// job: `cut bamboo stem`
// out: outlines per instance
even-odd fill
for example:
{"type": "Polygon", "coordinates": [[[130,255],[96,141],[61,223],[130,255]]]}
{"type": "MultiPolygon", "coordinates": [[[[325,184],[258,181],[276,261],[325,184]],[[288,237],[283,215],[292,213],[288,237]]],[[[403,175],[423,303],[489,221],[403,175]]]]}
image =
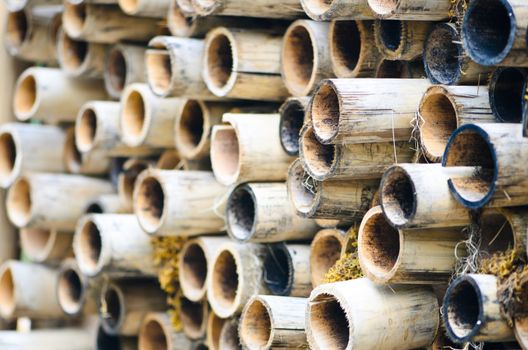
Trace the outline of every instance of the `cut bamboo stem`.
{"type": "Polygon", "coordinates": [[[524,234],[524,228],[526,224],[526,211],[525,207],[518,207],[514,208],[493,208],[483,210],[478,220],[478,225],[481,237],[480,250],[492,254],[498,252],[506,251],[510,249],[514,249],[518,252],[523,253],[526,249],[524,234]]]}
{"type": "Polygon", "coordinates": [[[206,333],[209,307],[206,299],[195,302],[191,301],[184,297],[180,298],[180,316],[183,333],[190,339],[195,340],[199,340],[205,337],[206,333]]]}
{"type": "Polygon", "coordinates": [[[528,4],[522,0],[511,0],[485,1],[479,0],[468,5],[462,25],[462,41],[470,57],[479,64],[490,66],[497,65],[501,66],[528,67],[528,45],[526,37],[528,25],[528,4]]]}
{"type": "Polygon", "coordinates": [[[118,194],[128,211],[133,211],[133,194],[137,179],[142,172],[155,164],[149,159],[137,158],[132,158],[124,162],[122,172],[118,176],[118,194]]]}
{"type": "Polygon", "coordinates": [[[226,202],[226,223],[227,231],[231,238],[243,242],[271,243],[292,240],[310,240],[318,230],[316,223],[312,220],[297,216],[295,209],[288,201],[287,186],[283,183],[245,183],[234,188],[226,202]]]}
{"type": "Polygon", "coordinates": [[[191,341],[181,332],[176,332],[171,322],[170,317],[167,313],[160,313],[152,312],[145,317],[139,334],[138,350],[191,350],[191,341]]]}
{"type": "Polygon", "coordinates": [[[57,274],[56,270],[37,264],[29,263],[25,263],[13,260],[8,260],[1,265],[0,272],[0,314],[5,318],[29,317],[37,319],[53,319],[62,318],[63,314],[56,297],[55,291],[57,280],[57,274]]]}
{"type": "Polygon", "coordinates": [[[154,263],[154,254],[150,239],[143,231],[139,225],[134,215],[116,214],[93,214],[87,215],[80,219],[76,229],[73,246],[80,270],[87,276],[94,277],[103,272],[114,277],[156,277],[157,269],[154,263]]]}
{"type": "Polygon", "coordinates": [[[95,350],[106,350],[110,349],[131,350],[138,350],[138,337],[130,337],[120,336],[109,334],[103,329],[102,325],[99,325],[96,332],[95,339],[95,350]]]}
{"type": "Polygon", "coordinates": [[[48,123],[69,122],[73,122],[80,106],[91,100],[96,100],[105,99],[106,95],[100,81],[92,80],[73,79],[69,78],[60,69],[37,67],[31,67],[23,72],[17,81],[13,104],[14,112],[18,120],[25,121],[31,119],[43,121],[48,123]]]}
{"type": "Polygon", "coordinates": [[[72,174],[95,175],[103,175],[108,173],[111,165],[111,160],[106,151],[99,149],[94,149],[88,152],[81,153],[77,147],[75,133],[75,129],[72,127],[66,130],[63,153],[63,161],[65,170],[72,174]]]}
{"type": "Polygon", "coordinates": [[[227,320],[224,324],[221,331],[220,338],[220,349],[225,350],[241,350],[239,338],[238,329],[239,322],[238,317],[234,317],[234,318],[227,320]]]}
{"type": "Polygon", "coordinates": [[[20,245],[22,250],[29,261],[37,263],[44,263],[53,265],[58,263],[65,258],[73,256],[72,246],[73,236],[71,232],[64,232],[51,229],[26,229],[20,229],[20,245]]]}
{"type": "Polygon", "coordinates": [[[428,160],[440,163],[450,136],[456,129],[462,125],[472,123],[487,123],[496,122],[490,106],[490,101],[487,88],[478,86],[432,86],[425,93],[419,105],[418,112],[421,119],[421,124],[419,129],[420,137],[421,150],[428,160]]]}
{"type": "Polygon", "coordinates": [[[240,313],[247,302],[253,295],[262,294],[266,294],[268,291],[262,278],[263,274],[263,267],[265,255],[267,250],[265,246],[257,244],[229,242],[221,245],[218,249],[218,253],[214,261],[207,280],[207,292],[208,300],[214,312],[220,317],[227,318],[240,313]]]}
{"type": "Polygon", "coordinates": [[[37,343],[40,350],[81,350],[90,349],[93,344],[93,337],[90,331],[85,329],[69,328],[62,328],[58,329],[36,329],[29,332],[11,331],[0,331],[0,346],[6,349],[29,350],[34,348],[37,343]]]}
{"type": "Polygon", "coordinates": [[[385,79],[391,78],[406,79],[418,79],[426,77],[423,61],[420,59],[411,62],[407,61],[396,61],[384,59],[379,62],[379,63],[376,69],[375,77],[385,79]]]}
{"type": "Polygon", "coordinates": [[[192,0],[193,7],[197,14],[201,16],[217,15],[226,16],[237,16],[258,17],[282,19],[293,19],[303,16],[303,10],[299,2],[295,0],[288,0],[284,1],[276,0],[259,0],[249,5],[243,0],[192,0]]]}
{"type": "Polygon", "coordinates": [[[450,0],[399,0],[395,1],[377,0],[368,0],[368,4],[374,13],[378,18],[395,20],[394,19],[414,21],[438,21],[447,19],[451,16],[452,4],[450,0]]]}
{"type": "Polygon", "coordinates": [[[281,106],[279,111],[280,117],[279,130],[281,146],[286,153],[291,156],[297,156],[299,152],[299,142],[298,142],[301,129],[305,121],[309,102],[309,97],[290,97],[281,106]]]}
{"type": "Polygon", "coordinates": [[[118,194],[107,194],[105,195],[101,195],[94,198],[88,202],[85,211],[86,214],[120,214],[129,213],[128,209],[121,199],[118,194]]]}
{"type": "Polygon", "coordinates": [[[330,79],[322,82],[314,94],[311,104],[311,119],[316,137],[323,143],[372,143],[402,141],[408,141],[412,132],[412,121],[415,117],[416,110],[423,95],[430,85],[426,79],[330,79]]]}
{"type": "Polygon", "coordinates": [[[208,317],[206,336],[206,344],[210,350],[220,350],[220,337],[222,329],[224,325],[228,320],[220,318],[214,312],[210,311],[208,317]]]}
{"type": "Polygon", "coordinates": [[[57,57],[61,68],[67,75],[72,77],[93,78],[103,78],[104,60],[108,50],[108,46],[103,44],[93,43],[81,40],[74,39],[68,36],[65,31],[59,29],[57,43],[57,57]]]}
{"type": "Polygon", "coordinates": [[[77,220],[83,213],[87,201],[98,195],[112,192],[112,185],[106,181],[74,175],[34,173],[25,175],[18,179],[9,190],[7,197],[7,212],[10,219],[17,227],[46,228],[68,231],[74,231],[77,220]]]}
{"type": "Polygon", "coordinates": [[[64,172],[62,152],[64,143],[64,133],[60,128],[53,126],[36,125],[17,123],[9,123],[3,125],[0,129],[0,187],[6,188],[12,185],[15,180],[25,172],[45,171],[50,172],[64,172]]]}
{"type": "Polygon", "coordinates": [[[513,332],[501,314],[499,302],[497,294],[497,279],[494,275],[468,274],[459,277],[450,284],[445,296],[441,314],[449,337],[457,343],[473,341],[479,342],[484,341],[499,342],[513,340],[514,336],[513,332]]]}
{"type": "Polygon", "coordinates": [[[319,21],[324,21],[340,19],[355,19],[359,20],[364,19],[373,19],[374,14],[368,5],[366,0],[331,0],[327,1],[315,0],[301,0],[301,5],[308,16],[314,20],[319,21]]]}
{"type": "Polygon", "coordinates": [[[171,171],[155,169],[149,169],[141,174],[137,181],[134,192],[134,211],[142,227],[148,234],[189,236],[207,233],[220,233],[224,226],[224,220],[216,213],[215,208],[220,197],[225,194],[225,188],[216,182],[211,172],[201,171],[171,171]]]}
{"type": "Polygon", "coordinates": [[[56,291],[58,302],[63,312],[67,315],[72,316],[76,316],[82,313],[84,308],[85,313],[91,313],[96,310],[95,301],[91,297],[90,293],[93,292],[90,288],[90,283],[87,277],[83,275],[79,269],[75,259],[67,259],[60,265],[58,275],[58,281],[56,291]]]}
{"type": "Polygon", "coordinates": [[[103,73],[106,91],[112,98],[119,99],[125,87],[133,83],[141,83],[146,82],[145,72],[146,66],[144,56],[147,49],[143,46],[119,43],[115,45],[109,50],[104,63],[104,71],[103,73]]]}
{"type": "Polygon", "coordinates": [[[308,299],[304,298],[287,297],[258,295],[251,298],[243,310],[240,322],[239,328],[241,344],[249,350],[258,350],[275,348],[279,347],[282,349],[298,349],[308,346],[305,330],[305,313],[308,299]]]}
{"type": "Polygon", "coordinates": [[[166,296],[157,283],[152,280],[123,280],[118,282],[107,282],[103,287],[101,291],[99,313],[102,320],[102,325],[106,332],[113,335],[136,336],[140,333],[140,328],[143,321],[148,314],[152,312],[163,312],[167,309],[166,300],[166,296]]]}
{"type": "Polygon", "coordinates": [[[307,309],[306,326],[307,337],[310,347],[317,350],[328,349],[356,349],[360,350],[373,349],[409,349],[427,347],[432,344],[439,326],[439,310],[437,298],[430,287],[397,285],[389,286],[378,286],[364,278],[354,280],[325,284],[318,287],[311,294],[307,309]],[[386,336],[380,337],[371,336],[375,334],[383,334],[386,336]]]}
{"type": "Polygon", "coordinates": [[[449,179],[448,182],[451,192],[460,203],[466,207],[473,209],[482,207],[485,205],[493,207],[527,205],[528,201],[528,192],[526,192],[527,170],[523,165],[524,159],[528,159],[528,139],[522,137],[522,126],[518,124],[490,124],[466,124],[457,129],[450,138],[443,159],[443,166],[452,167],[468,166],[475,167],[475,171],[470,176],[449,179]]]}
{"type": "Polygon", "coordinates": [[[133,16],[141,17],[164,18],[167,14],[170,4],[171,0],[119,0],[118,2],[121,9],[127,14],[133,16]]]}
{"type": "MultiPolygon", "coordinates": [[[[289,95],[280,75],[280,66],[282,38],[270,31],[239,29],[234,28],[218,27],[207,34],[205,41],[205,47],[203,73],[203,78],[209,90],[216,96],[252,100],[275,101],[282,101],[289,95]],[[258,51],[254,51],[254,47],[259,47],[258,51]]],[[[284,9],[284,3],[280,7],[284,9]]]]}
{"type": "Polygon", "coordinates": [[[10,0],[6,0],[2,2],[4,2],[6,7],[8,11],[18,11],[31,6],[55,5],[60,5],[64,2],[61,0],[10,0]]]}
{"type": "Polygon", "coordinates": [[[495,70],[491,76],[489,86],[489,101],[493,113],[499,122],[512,123],[519,123],[522,121],[523,107],[525,103],[526,83],[528,74],[526,70],[521,68],[508,67],[504,68],[500,67],[495,70]]]}
{"type": "Polygon", "coordinates": [[[432,22],[426,21],[410,21],[388,20],[378,20],[374,22],[374,34],[376,46],[385,58],[392,60],[400,60],[411,61],[423,55],[424,41],[432,26],[432,22]]]}
{"type": "Polygon", "coordinates": [[[318,232],[311,243],[310,252],[310,260],[311,282],[314,289],[323,283],[326,274],[333,265],[339,260],[341,253],[345,248],[347,232],[339,229],[323,229],[318,232]]]}
{"type": "Polygon", "coordinates": [[[280,136],[277,131],[280,123],[280,114],[224,114],[223,121],[231,124],[213,127],[211,139],[211,158],[212,168],[217,180],[224,185],[253,181],[284,181],[286,177],[286,172],[293,158],[287,155],[283,150],[280,143],[280,136]]]}

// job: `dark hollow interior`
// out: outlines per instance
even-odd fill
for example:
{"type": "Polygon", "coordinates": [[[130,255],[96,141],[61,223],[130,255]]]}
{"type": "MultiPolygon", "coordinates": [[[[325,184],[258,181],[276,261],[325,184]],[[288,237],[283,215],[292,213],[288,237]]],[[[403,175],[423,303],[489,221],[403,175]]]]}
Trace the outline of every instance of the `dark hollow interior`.
{"type": "Polygon", "coordinates": [[[454,287],[450,294],[447,297],[445,302],[447,305],[448,319],[452,330],[456,336],[461,338],[468,335],[474,328],[478,326],[479,312],[479,298],[473,286],[468,281],[462,281],[454,287]]]}
{"type": "Polygon", "coordinates": [[[525,69],[515,68],[500,68],[494,72],[490,86],[490,101],[493,112],[496,118],[500,121],[507,123],[520,123],[522,119],[525,92],[526,74],[525,69]]]}
{"type": "Polygon", "coordinates": [[[459,37],[454,29],[445,24],[441,24],[436,26],[426,39],[424,50],[424,63],[426,70],[426,74],[431,81],[436,84],[445,84],[449,85],[457,82],[461,75],[461,56],[463,52],[459,37]]]}
{"type": "Polygon", "coordinates": [[[396,51],[400,46],[401,42],[402,30],[402,22],[398,20],[382,20],[379,27],[380,31],[380,37],[381,41],[386,48],[392,51],[396,51]]]}
{"type": "Polygon", "coordinates": [[[236,237],[243,240],[248,238],[251,236],[255,222],[256,211],[253,197],[250,188],[243,186],[235,189],[228,199],[227,206],[228,225],[231,229],[231,233],[236,237]]]}
{"type": "Polygon", "coordinates": [[[299,151],[299,137],[300,131],[303,125],[304,119],[304,109],[299,104],[295,104],[291,103],[283,110],[281,114],[280,133],[281,143],[285,151],[290,155],[297,155],[299,151]]]}
{"type": "Polygon", "coordinates": [[[289,252],[283,244],[276,245],[269,245],[267,254],[264,265],[264,280],[267,286],[273,295],[281,295],[288,296],[291,289],[293,277],[293,268],[289,252]]]}
{"type": "Polygon", "coordinates": [[[334,45],[334,54],[339,64],[351,71],[355,69],[359,61],[361,52],[361,36],[359,30],[355,21],[337,21],[334,26],[333,34],[331,32],[331,39],[334,45]]]}

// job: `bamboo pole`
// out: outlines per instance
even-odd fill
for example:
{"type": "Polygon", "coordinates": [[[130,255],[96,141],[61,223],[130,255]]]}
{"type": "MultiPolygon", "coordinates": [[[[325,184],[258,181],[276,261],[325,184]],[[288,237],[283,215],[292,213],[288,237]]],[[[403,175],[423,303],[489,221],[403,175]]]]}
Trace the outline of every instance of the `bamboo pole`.
{"type": "Polygon", "coordinates": [[[128,15],[141,17],[164,18],[167,14],[168,9],[169,11],[170,0],[119,0],[118,2],[121,9],[128,15]]]}
{"type": "Polygon", "coordinates": [[[287,189],[285,183],[244,183],[233,189],[228,197],[226,205],[226,225],[228,234],[231,238],[241,242],[267,243],[293,240],[310,240],[316,232],[318,228],[314,221],[297,216],[294,207],[289,203],[287,189]]]}
{"type": "Polygon", "coordinates": [[[428,35],[425,41],[423,62],[425,66],[425,71],[431,82],[435,84],[458,85],[481,85],[485,84],[491,71],[491,67],[482,66],[471,59],[462,45],[459,31],[454,23],[440,23],[435,25],[428,35]]]}
{"type": "Polygon", "coordinates": [[[400,60],[411,61],[422,56],[423,52],[424,44],[426,37],[432,26],[432,22],[426,21],[414,21],[382,20],[376,20],[374,23],[374,34],[376,46],[385,58],[392,60],[400,60]]]}
{"type": "Polygon", "coordinates": [[[229,241],[228,237],[220,237],[200,236],[185,243],[179,256],[178,265],[179,281],[182,293],[188,300],[197,302],[205,298],[206,292],[206,281],[211,267],[220,245],[229,241]]]}
{"type": "Polygon", "coordinates": [[[296,349],[303,348],[308,346],[305,330],[305,313],[308,299],[304,298],[286,297],[259,295],[251,298],[243,310],[239,328],[241,344],[249,350],[278,348],[285,349],[296,349]]]}
{"type": "Polygon", "coordinates": [[[441,314],[445,325],[448,336],[454,341],[461,343],[471,341],[488,341],[497,342],[513,340],[514,338],[513,332],[501,314],[497,293],[497,278],[492,275],[469,274],[458,277],[450,285],[445,296],[441,314]]]}
{"type": "Polygon", "coordinates": [[[339,259],[346,245],[346,239],[347,235],[346,231],[339,229],[321,229],[316,235],[311,243],[310,252],[310,260],[311,282],[314,289],[323,283],[325,276],[328,271],[339,259]]]}
{"type": "Polygon", "coordinates": [[[411,135],[412,127],[411,121],[415,118],[416,109],[424,93],[431,84],[424,79],[330,79],[322,82],[314,94],[311,104],[311,118],[315,135],[323,143],[362,143],[408,141],[411,135]]]}
{"type": "Polygon", "coordinates": [[[181,297],[180,301],[181,305],[179,310],[183,333],[191,340],[199,340],[205,337],[207,328],[207,324],[209,309],[209,307],[206,299],[195,302],[191,301],[184,297],[181,297]]]}
{"type": "Polygon", "coordinates": [[[166,296],[157,283],[152,280],[121,280],[123,281],[106,282],[101,291],[99,313],[102,320],[102,325],[106,332],[114,335],[135,336],[139,334],[141,325],[148,313],[155,312],[162,312],[167,309],[166,300],[166,296]]]}
{"type": "Polygon", "coordinates": [[[146,50],[144,46],[119,43],[111,47],[104,61],[104,67],[103,74],[106,91],[112,98],[119,99],[125,87],[133,83],[141,83],[146,82],[145,73],[146,66],[144,57],[146,50]]]}
{"type": "Polygon", "coordinates": [[[368,3],[371,9],[378,18],[395,20],[394,19],[414,21],[422,20],[429,21],[436,21],[445,20],[451,17],[452,4],[450,0],[417,0],[400,0],[396,1],[376,0],[368,0],[368,3]]]}
{"type": "Polygon", "coordinates": [[[394,61],[386,59],[382,59],[379,63],[376,69],[375,78],[379,78],[386,79],[390,78],[407,79],[417,79],[426,77],[423,61],[420,59],[411,62],[407,61],[394,61]]]}
{"type": "Polygon", "coordinates": [[[128,212],[128,209],[121,199],[118,194],[104,194],[106,195],[101,195],[94,198],[87,203],[86,208],[84,212],[86,214],[124,214],[128,212]]]}
{"type": "Polygon", "coordinates": [[[229,126],[222,125],[213,127],[211,139],[211,162],[213,171],[217,180],[224,185],[231,185],[237,183],[253,181],[285,181],[287,168],[293,159],[284,152],[280,143],[280,136],[277,131],[280,123],[280,114],[224,114],[223,121],[231,125],[229,126]]]}
{"type": "Polygon", "coordinates": [[[209,303],[213,311],[220,317],[227,318],[240,313],[247,302],[253,295],[264,294],[268,291],[262,278],[264,258],[267,250],[265,246],[257,244],[245,243],[228,242],[221,245],[209,272],[209,276],[207,280],[207,295],[209,303]]]}
{"type": "Polygon", "coordinates": [[[29,5],[33,6],[54,5],[59,5],[63,3],[63,1],[61,0],[8,0],[4,0],[5,5],[8,11],[19,11],[27,7],[29,7],[29,5]]]}
{"type": "Polygon", "coordinates": [[[364,278],[354,280],[325,284],[318,287],[311,294],[307,309],[306,326],[307,337],[310,347],[315,350],[324,349],[409,349],[429,346],[433,341],[439,326],[439,309],[437,299],[430,287],[397,285],[389,286],[378,286],[364,278]],[[382,338],[372,334],[383,334],[382,338]]]}
{"type": "Polygon", "coordinates": [[[83,213],[87,201],[100,194],[112,193],[112,186],[107,181],[74,175],[34,173],[25,175],[18,179],[9,190],[7,197],[7,210],[9,219],[18,227],[43,228],[50,228],[67,231],[74,231],[77,220],[83,213]]]}
{"type": "Polygon", "coordinates": [[[525,69],[512,67],[500,67],[495,69],[490,79],[489,86],[489,102],[494,115],[499,122],[512,123],[519,123],[522,121],[523,109],[525,102],[526,82],[528,73],[525,69]]]}
{"type": "Polygon", "coordinates": [[[48,123],[69,122],[74,121],[79,108],[83,104],[91,100],[105,99],[106,95],[100,81],[92,80],[73,79],[69,78],[59,69],[38,67],[31,67],[23,72],[19,77],[16,84],[13,105],[14,111],[18,120],[25,121],[31,119],[43,121],[48,123]]]}
{"type": "Polygon", "coordinates": [[[132,158],[124,162],[122,172],[118,176],[118,194],[124,204],[127,211],[133,211],[133,195],[137,180],[140,174],[145,170],[153,166],[153,162],[149,159],[137,158],[132,158]]]}
{"type": "Polygon", "coordinates": [[[169,130],[173,130],[175,117],[181,112],[184,102],[184,100],[176,98],[161,98],[157,96],[152,92],[147,84],[136,83],[126,87],[121,98],[121,115],[120,119],[121,127],[121,138],[122,142],[131,147],[137,147],[141,146],[155,148],[171,147],[174,143],[174,134],[169,130]]]}
{"type": "Polygon", "coordinates": [[[44,263],[52,265],[56,264],[65,258],[73,256],[72,246],[73,236],[71,232],[65,232],[52,229],[32,229],[24,228],[19,231],[20,245],[22,250],[29,261],[37,263],[44,263]]]}
{"type": "Polygon", "coordinates": [[[225,188],[215,181],[212,173],[203,171],[171,171],[155,169],[149,169],[141,174],[137,181],[134,192],[134,211],[142,228],[149,234],[190,236],[207,233],[220,233],[224,226],[224,220],[215,211],[216,202],[225,192],[225,188]]]}
{"type": "Polygon", "coordinates": [[[475,62],[489,66],[497,65],[499,66],[528,67],[528,56],[527,51],[528,47],[526,36],[528,25],[528,6],[524,0],[495,1],[491,3],[479,0],[468,5],[462,25],[462,41],[469,55],[475,62]]]}
{"type": "Polygon", "coordinates": [[[100,324],[96,332],[94,348],[96,350],[121,349],[119,350],[138,350],[138,337],[127,337],[108,334],[103,328],[100,324]]]}
{"type": "Polygon", "coordinates": [[[83,39],[90,42],[109,43],[114,43],[125,40],[136,41],[146,41],[162,32],[162,27],[158,24],[157,19],[144,18],[128,16],[124,13],[115,5],[111,5],[83,3],[77,4],[65,3],[62,20],[64,29],[70,37],[77,39],[83,39]]]}
{"type": "Polygon", "coordinates": [[[37,264],[29,263],[25,263],[13,260],[8,260],[1,265],[0,272],[0,314],[5,318],[29,317],[37,319],[51,319],[62,318],[63,314],[56,297],[55,290],[57,279],[57,274],[56,270],[37,264]]]}
{"type": "Polygon", "coordinates": [[[60,128],[53,126],[36,125],[17,123],[6,123],[0,129],[0,185],[3,189],[8,187],[25,172],[36,171],[63,172],[64,170],[62,155],[64,140],[64,133],[60,128]],[[46,144],[46,148],[41,146],[46,144]]]}
{"type": "Polygon", "coordinates": [[[41,350],[85,350],[90,348],[93,342],[92,336],[89,331],[85,329],[69,328],[63,328],[59,329],[39,329],[28,332],[10,331],[0,331],[0,347],[6,349],[29,350],[34,349],[36,345],[41,350]]]}
{"type": "Polygon", "coordinates": [[[108,50],[108,45],[79,40],[69,37],[65,31],[61,29],[58,33],[57,44],[57,57],[61,68],[67,75],[72,77],[95,78],[99,79],[103,77],[104,63],[104,59],[108,50]]]}
{"type": "Polygon", "coordinates": [[[221,332],[219,345],[221,350],[239,350],[241,349],[238,332],[239,321],[237,316],[226,321],[223,326],[221,332]]]}
{"type": "Polygon", "coordinates": [[[324,21],[340,19],[358,19],[356,20],[373,19],[374,14],[368,5],[366,0],[331,0],[327,1],[313,0],[301,0],[301,4],[304,10],[309,17],[317,21],[324,21]]]}
{"type": "Polygon", "coordinates": [[[291,156],[297,156],[299,152],[299,143],[298,141],[301,129],[305,121],[309,102],[309,97],[290,97],[281,106],[279,112],[280,115],[279,130],[281,146],[286,153],[291,156]]]}
{"type": "Polygon", "coordinates": [[[280,67],[282,38],[272,31],[253,30],[219,27],[210,31],[205,39],[203,78],[209,90],[216,96],[251,100],[274,101],[282,101],[289,95],[280,75],[280,67]],[[254,47],[259,47],[256,52],[254,47]]]}
{"type": "Polygon", "coordinates": [[[138,349],[141,350],[191,350],[191,342],[183,333],[175,331],[173,327],[168,314],[164,313],[153,313],[148,314],[145,318],[141,327],[139,336],[138,349]]]}
{"type": "Polygon", "coordinates": [[[64,144],[63,157],[64,168],[70,173],[74,174],[95,175],[100,175],[107,174],[109,171],[111,163],[111,159],[105,150],[98,149],[94,149],[88,152],[81,153],[77,147],[76,142],[75,131],[73,127],[67,129],[66,132],[64,144]]]}
{"type": "Polygon", "coordinates": [[[81,273],[81,272],[74,258],[63,260],[59,268],[58,275],[58,281],[56,289],[57,298],[59,305],[64,313],[69,316],[76,316],[82,313],[89,314],[96,312],[95,298],[92,294],[94,288],[90,285],[94,282],[89,281],[87,277],[81,273]]]}
{"type": "Polygon", "coordinates": [[[289,244],[280,243],[272,245],[268,245],[268,251],[264,263],[264,280],[272,295],[299,297],[308,297],[312,288],[310,277],[311,273],[309,264],[310,248],[308,245],[300,244],[289,244]]]}
{"type": "Polygon", "coordinates": [[[210,310],[208,317],[207,325],[206,338],[206,343],[209,349],[210,350],[220,350],[220,337],[222,329],[224,325],[228,320],[218,317],[215,313],[210,310]]]}
{"type": "Polygon", "coordinates": [[[329,24],[324,22],[318,22],[307,20],[297,20],[290,25],[284,35],[281,53],[281,72],[283,81],[289,92],[295,96],[305,96],[310,95],[320,80],[334,77],[331,64],[328,38],[329,30],[329,24]]]}
{"type": "Polygon", "coordinates": [[[525,190],[526,171],[522,164],[524,158],[528,156],[528,139],[522,137],[522,126],[518,124],[467,124],[460,127],[453,133],[447,146],[443,159],[443,166],[450,167],[468,166],[476,167],[472,175],[460,178],[450,178],[448,182],[451,192],[462,205],[472,209],[481,207],[485,205],[493,207],[510,206],[515,206],[528,204],[528,194],[525,190]]]}
{"type": "Polygon", "coordinates": [[[79,267],[83,274],[94,277],[102,273],[115,277],[156,277],[157,269],[154,263],[154,252],[149,238],[140,227],[134,215],[118,214],[93,214],[84,216],[79,220],[74,237],[73,246],[79,267]]]}
{"type": "Polygon", "coordinates": [[[381,55],[375,45],[375,42],[372,21],[332,21],[329,30],[329,34],[330,56],[334,74],[339,78],[353,78],[374,77],[376,66],[381,59],[381,55]]]}
{"type": "Polygon", "coordinates": [[[418,112],[421,119],[422,124],[419,129],[420,137],[421,150],[428,159],[433,162],[440,162],[451,134],[462,125],[470,123],[490,123],[496,121],[490,106],[490,101],[487,88],[478,86],[432,86],[425,93],[419,104],[418,112]]]}
{"type": "Polygon", "coordinates": [[[249,4],[243,0],[192,0],[193,7],[197,14],[201,16],[217,15],[226,16],[238,16],[257,17],[283,19],[293,19],[303,16],[303,10],[298,0],[291,0],[282,1],[276,0],[257,0],[256,2],[249,4]]]}

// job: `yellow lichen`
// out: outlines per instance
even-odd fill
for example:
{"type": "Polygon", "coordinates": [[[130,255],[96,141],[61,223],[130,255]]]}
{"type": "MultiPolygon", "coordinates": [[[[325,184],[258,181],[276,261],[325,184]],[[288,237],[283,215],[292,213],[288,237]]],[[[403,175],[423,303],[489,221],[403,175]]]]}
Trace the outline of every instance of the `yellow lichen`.
{"type": "Polygon", "coordinates": [[[346,251],[340,258],[329,270],[325,275],[323,283],[329,283],[354,279],[364,277],[360,267],[357,252],[358,243],[357,242],[357,228],[352,228],[348,231],[346,251]]]}

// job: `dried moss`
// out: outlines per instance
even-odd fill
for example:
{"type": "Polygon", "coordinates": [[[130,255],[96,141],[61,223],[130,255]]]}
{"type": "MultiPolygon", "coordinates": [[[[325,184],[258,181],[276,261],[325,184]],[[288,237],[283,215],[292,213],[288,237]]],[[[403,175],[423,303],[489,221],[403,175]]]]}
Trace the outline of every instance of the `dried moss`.
{"type": "Polygon", "coordinates": [[[357,229],[351,228],[348,233],[346,251],[334,265],[329,270],[325,275],[323,283],[329,283],[354,279],[363,277],[363,274],[361,270],[357,253],[358,242],[357,241],[357,229]]]}

